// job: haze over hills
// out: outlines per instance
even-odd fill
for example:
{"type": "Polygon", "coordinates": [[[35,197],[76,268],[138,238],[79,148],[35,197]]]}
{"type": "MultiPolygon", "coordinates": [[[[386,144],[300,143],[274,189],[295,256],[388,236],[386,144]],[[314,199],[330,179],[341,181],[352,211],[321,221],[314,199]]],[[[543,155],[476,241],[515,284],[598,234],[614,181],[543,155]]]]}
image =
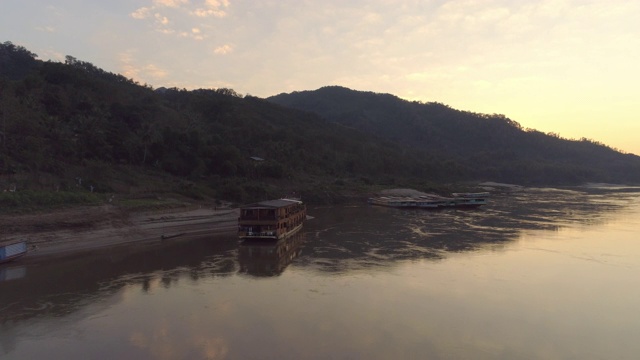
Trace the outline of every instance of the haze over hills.
{"type": "Polygon", "coordinates": [[[589,140],[572,141],[525,129],[504,116],[477,114],[459,111],[442,104],[408,102],[391,95],[362,92],[336,87],[280,95],[267,99],[241,95],[230,89],[154,89],[70,56],[62,63],[41,60],[24,48],[5,41],[0,49],[0,187],[37,190],[75,190],[81,188],[101,193],[150,193],[178,191],[187,195],[244,201],[281,196],[283,189],[297,189],[310,199],[329,198],[340,192],[364,192],[374,188],[397,186],[427,187],[437,183],[493,181],[527,184],[574,184],[593,182],[640,183],[640,157],[621,153],[589,140]]]}

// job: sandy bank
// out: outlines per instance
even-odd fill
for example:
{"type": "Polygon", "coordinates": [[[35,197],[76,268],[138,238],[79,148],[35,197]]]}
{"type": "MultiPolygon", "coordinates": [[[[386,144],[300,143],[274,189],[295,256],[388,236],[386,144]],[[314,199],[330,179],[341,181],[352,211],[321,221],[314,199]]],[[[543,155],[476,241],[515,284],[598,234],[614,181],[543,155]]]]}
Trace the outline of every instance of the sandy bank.
{"type": "Polygon", "coordinates": [[[34,249],[24,259],[40,257],[47,255],[69,253],[135,242],[156,241],[163,238],[234,234],[237,228],[237,220],[239,212],[237,209],[221,209],[193,207],[167,211],[143,213],[129,213],[110,205],[66,209],[50,213],[33,215],[5,216],[0,217],[0,227],[2,231],[0,242],[4,243],[27,239],[29,247],[34,249]]]}

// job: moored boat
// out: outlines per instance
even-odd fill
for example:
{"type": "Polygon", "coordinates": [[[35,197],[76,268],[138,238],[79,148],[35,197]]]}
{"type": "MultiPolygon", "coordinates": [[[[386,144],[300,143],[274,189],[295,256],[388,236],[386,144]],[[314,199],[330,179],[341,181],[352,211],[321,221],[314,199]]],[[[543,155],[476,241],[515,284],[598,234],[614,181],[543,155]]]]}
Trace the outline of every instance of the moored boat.
{"type": "Polygon", "coordinates": [[[477,193],[453,193],[454,199],[456,206],[475,207],[485,205],[487,197],[490,195],[488,192],[479,192],[477,193]]]}
{"type": "Polygon", "coordinates": [[[0,263],[3,263],[11,261],[23,256],[27,254],[27,245],[26,241],[21,241],[13,243],[5,244],[0,244],[0,263]]]}
{"type": "Polygon", "coordinates": [[[259,202],[240,207],[240,216],[238,220],[238,234],[241,239],[267,239],[276,240],[283,239],[293,234],[301,229],[306,218],[306,205],[300,200],[284,198],[259,202]]]}
{"type": "Polygon", "coordinates": [[[455,207],[476,207],[486,204],[486,199],[490,193],[482,192],[484,193],[453,193],[451,197],[447,197],[431,194],[427,194],[400,196],[386,195],[388,196],[378,196],[369,198],[368,202],[373,205],[384,206],[398,208],[420,208],[433,209],[455,207]]]}

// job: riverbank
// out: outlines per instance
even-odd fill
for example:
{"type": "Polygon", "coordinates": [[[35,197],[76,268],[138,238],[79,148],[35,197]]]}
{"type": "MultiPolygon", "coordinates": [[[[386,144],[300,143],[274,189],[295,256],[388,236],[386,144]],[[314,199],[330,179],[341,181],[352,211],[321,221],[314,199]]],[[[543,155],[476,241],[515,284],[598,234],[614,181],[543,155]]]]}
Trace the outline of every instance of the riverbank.
{"type": "Polygon", "coordinates": [[[0,242],[7,243],[26,239],[30,251],[23,261],[51,255],[58,255],[91,250],[136,242],[159,241],[178,237],[183,238],[215,235],[234,234],[237,228],[238,209],[192,206],[168,210],[145,212],[130,212],[112,205],[102,205],[63,209],[48,213],[0,217],[0,227],[2,231],[0,242]]]}

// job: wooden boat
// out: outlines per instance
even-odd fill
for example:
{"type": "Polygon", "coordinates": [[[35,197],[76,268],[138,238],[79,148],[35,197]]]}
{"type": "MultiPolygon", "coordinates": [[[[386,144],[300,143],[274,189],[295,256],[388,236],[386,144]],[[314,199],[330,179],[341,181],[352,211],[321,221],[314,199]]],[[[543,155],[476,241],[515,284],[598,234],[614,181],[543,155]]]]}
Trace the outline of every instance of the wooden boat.
{"type": "Polygon", "coordinates": [[[485,205],[487,197],[490,195],[488,192],[481,192],[477,193],[453,193],[454,199],[456,206],[471,207],[475,207],[485,205]]]}
{"type": "Polygon", "coordinates": [[[369,199],[369,204],[398,208],[419,208],[434,209],[454,207],[476,207],[486,204],[486,199],[490,193],[454,193],[451,198],[437,195],[402,196],[383,196],[373,197],[369,199]]]}
{"type": "Polygon", "coordinates": [[[11,261],[23,256],[27,254],[27,245],[26,241],[20,241],[15,243],[5,244],[0,244],[0,263],[3,263],[11,261]]]}
{"type": "Polygon", "coordinates": [[[306,207],[302,201],[294,199],[285,199],[270,200],[259,202],[240,207],[240,216],[238,222],[238,234],[241,239],[267,239],[276,240],[283,239],[293,234],[301,229],[306,218],[306,207]]]}
{"type": "Polygon", "coordinates": [[[369,201],[370,204],[383,206],[394,207],[402,207],[407,208],[418,207],[419,203],[414,198],[408,197],[383,196],[382,196],[380,197],[370,198],[369,201]]]}
{"type": "Polygon", "coordinates": [[[391,196],[383,196],[370,198],[368,203],[375,205],[398,208],[425,208],[432,209],[452,206],[456,205],[453,199],[434,195],[432,196],[405,197],[391,196]]]}

